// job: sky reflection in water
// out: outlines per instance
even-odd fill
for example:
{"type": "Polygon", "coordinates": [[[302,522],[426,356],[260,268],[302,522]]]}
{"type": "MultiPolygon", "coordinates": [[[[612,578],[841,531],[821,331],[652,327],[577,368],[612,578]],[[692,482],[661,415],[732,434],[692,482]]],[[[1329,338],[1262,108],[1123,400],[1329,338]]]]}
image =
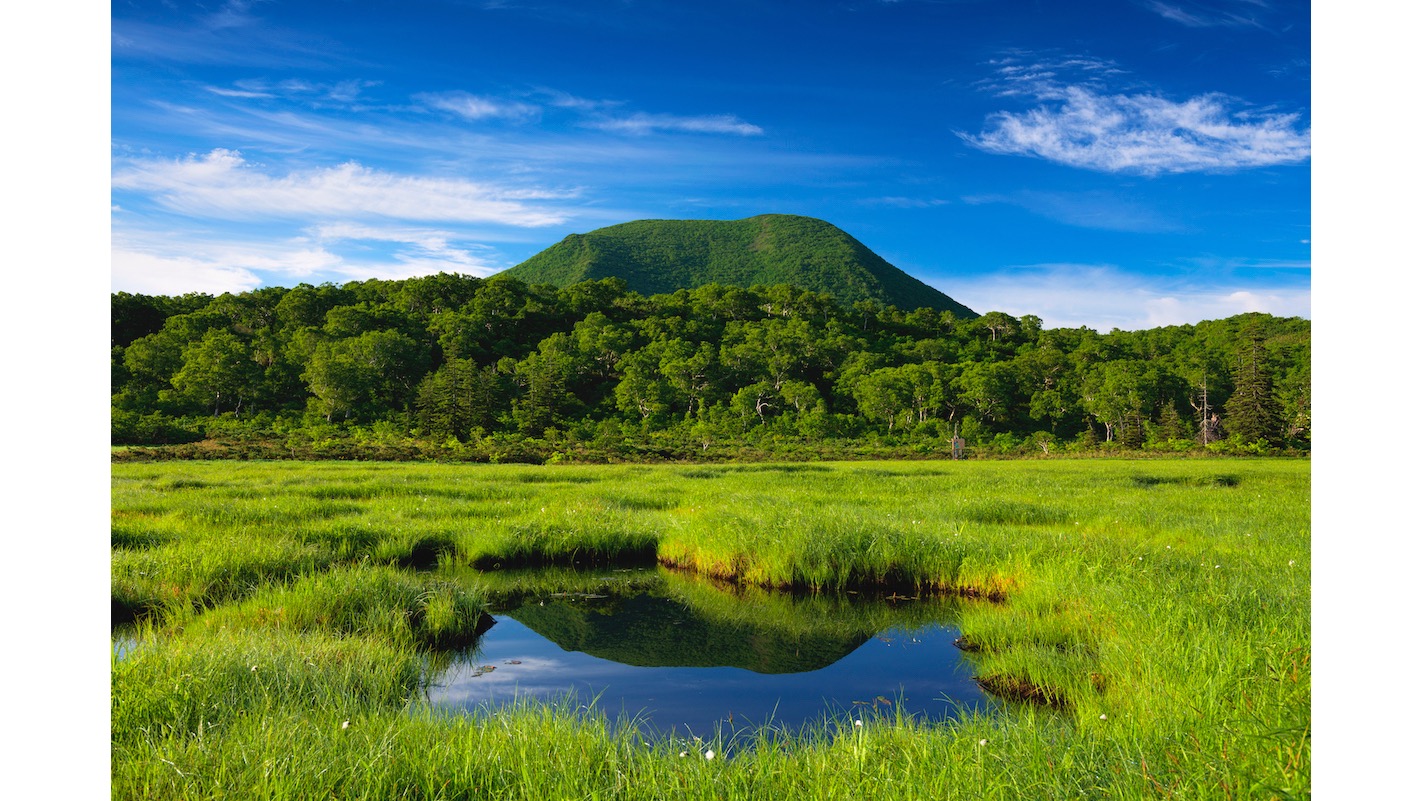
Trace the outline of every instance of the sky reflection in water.
{"type": "Polygon", "coordinates": [[[437,676],[428,696],[437,707],[475,712],[522,697],[554,701],[573,695],[580,706],[594,701],[609,718],[636,717],[642,729],[652,735],[711,737],[772,722],[793,731],[829,716],[849,719],[891,713],[897,700],[903,711],[937,721],[953,716],[960,706],[975,708],[991,703],[973,680],[971,668],[953,643],[959,632],[950,622],[924,622],[925,612],[905,616],[909,625],[891,627],[869,634],[835,630],[835,608],[802,608],[802,614],[821,615],[821,634],[794,627],[789,631],[772,622],[732,622],[680,600],[643,594],[634,598],[528,600],[520,607],[495,616],[496,624],[483,636],[476,652],[437,676]]]}

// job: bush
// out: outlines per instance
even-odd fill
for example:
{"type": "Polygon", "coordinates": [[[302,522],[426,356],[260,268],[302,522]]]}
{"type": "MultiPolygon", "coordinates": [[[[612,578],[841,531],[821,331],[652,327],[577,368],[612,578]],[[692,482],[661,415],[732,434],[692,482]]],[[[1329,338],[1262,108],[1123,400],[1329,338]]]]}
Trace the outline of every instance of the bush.
{"type": "Polygon", "coordinates": [[[172,418],[157,412],[144,415],[121,409],[111,409],[111,443],[115,445],[160,445],[192,443],[204,439],[206,434],[204,424],[189,418],[172,418]]]}

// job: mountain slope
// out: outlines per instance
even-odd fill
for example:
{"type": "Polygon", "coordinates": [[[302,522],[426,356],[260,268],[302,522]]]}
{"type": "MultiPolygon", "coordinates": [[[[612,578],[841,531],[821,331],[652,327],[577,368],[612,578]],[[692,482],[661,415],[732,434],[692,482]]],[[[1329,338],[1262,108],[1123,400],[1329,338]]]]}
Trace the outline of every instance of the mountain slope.
{"type": "Polygon", "coordinates": [[[569,236],[505,273],[530,283],[547,283],[562,287],[581,281],[615,277],[624,279],[630,289],[646,295],[689,289],[712,283],[745,287],[785,283],[816,292],[827,292],[845,306],[861,300],[874,300],[906,310],[927,307],[970,319],[979,315],[948,296],[896,268],[836,226],[814,218],[789,215],[762,215],[742,220],[640,220],[569,236]]]}

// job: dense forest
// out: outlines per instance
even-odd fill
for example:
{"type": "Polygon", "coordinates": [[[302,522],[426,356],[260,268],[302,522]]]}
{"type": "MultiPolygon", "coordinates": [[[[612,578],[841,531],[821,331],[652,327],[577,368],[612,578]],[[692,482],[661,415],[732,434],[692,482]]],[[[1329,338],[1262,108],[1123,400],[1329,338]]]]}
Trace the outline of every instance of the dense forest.
{"type": "Polygon", "coordinates": [[[1310,449],[1310,322],[1261,314],[1135,332],[1044,328],[1037,317],[990,312],[968,320],[927,308],[905,311],[866,300],[842,307],[831,296],[780,285],[747,289],[716,285],[643,297],[614,277],[556,288],[501,275],[486,279],[444,274],[427,277],[260,289],[239,294],[163,296],[112,294],[112,442],[127,445],[185,445],[189,454],[499,460],[779,457],[946,454],[957,430],[971,456],[1154,452],[1290,453],[1310,449]]]}

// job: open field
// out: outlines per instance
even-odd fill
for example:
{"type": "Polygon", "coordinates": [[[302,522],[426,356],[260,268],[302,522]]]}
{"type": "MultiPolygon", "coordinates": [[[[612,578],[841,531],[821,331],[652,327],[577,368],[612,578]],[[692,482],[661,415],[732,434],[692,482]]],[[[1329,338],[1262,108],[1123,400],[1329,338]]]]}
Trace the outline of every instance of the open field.
{"type": "Polygon", "coordinates": [[[1079,798],[1292,798],[1310,794],[1310,464],[1285,460],[1094,461],[676,466],[486,466],[367,463],[244,463],[114,464],[112,475],[112,602],[116,620],[136,620],[112,666],[114,797],[195,798],[1079,798]],[[736,583],[827,591],[883,585],[966,596],[958,619],[986,686],[1015,701],[1003,712],[936,726],[888,717],[790,742],[772,735],[730,759],[680,758],[684,743],[647,741],[576,710],[526,706],[481,719],[450,717],[422,707],[422,675],[478,635],[484,606],[520,588],[501,569],[531,564],[650,563],[655,561],[736,583]]]}

